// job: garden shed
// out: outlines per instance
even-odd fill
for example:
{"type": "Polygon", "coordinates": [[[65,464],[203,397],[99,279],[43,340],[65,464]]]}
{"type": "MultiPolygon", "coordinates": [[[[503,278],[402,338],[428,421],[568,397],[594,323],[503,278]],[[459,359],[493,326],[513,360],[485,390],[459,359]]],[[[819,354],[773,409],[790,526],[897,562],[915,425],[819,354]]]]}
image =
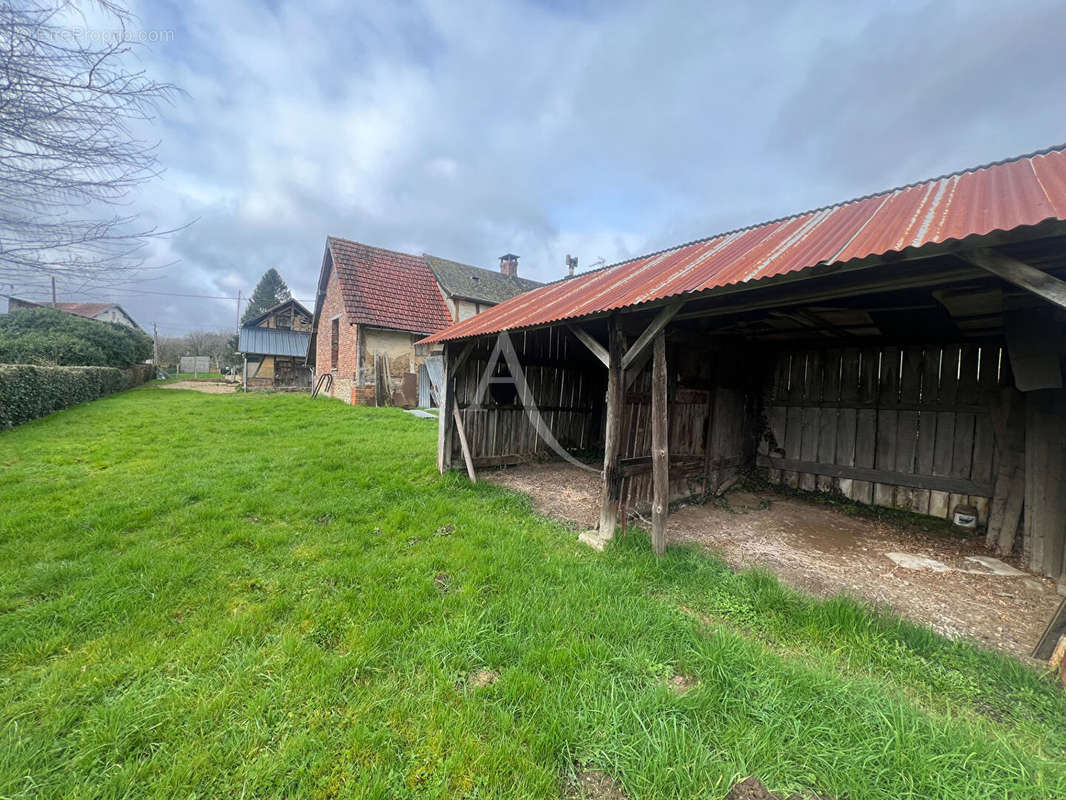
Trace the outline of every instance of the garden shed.
{"type": "Polygon", "coordinates": [[[469,470],[534,461],[567,460],[600,473],[599,531],[584,538],[597,545],[612,537],[621,509],[650,508],[653,544],[661,552],[670,502],[719,494],[749,470],[759,469],[769,481],[812,492],[837,492],[856,501],[948,518],[958,511],[976,514],[993,550],[1021,552],[1030,569],[1054,578],[1066,574],[1066,493],[1060,491],[1066,464],[1066,397],[1062,374],[1066,340],[1066,147],[1057,147],[703,239],[568,278],[525,293],[423,340],[443,348],[444,376],[438,447],[438,467],[469,470]]]}

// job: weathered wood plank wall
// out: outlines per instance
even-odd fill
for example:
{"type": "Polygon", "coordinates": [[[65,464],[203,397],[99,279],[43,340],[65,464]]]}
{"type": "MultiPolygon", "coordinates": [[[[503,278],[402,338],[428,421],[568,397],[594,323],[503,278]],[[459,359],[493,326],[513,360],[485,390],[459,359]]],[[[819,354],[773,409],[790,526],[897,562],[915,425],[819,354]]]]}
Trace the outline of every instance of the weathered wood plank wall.
{"type": "MultiPolygon", "coordinates": [[[[563,327],[513,334],[511,338],[540,413],[558,441],[571,452],[594,450],[603,443],[600,421],[606,372],[577,339],[563,327]]],[[[487,366],[494,341],[478,342],[456,377],[455,401],[463,421],[475,466],[482,467],[521,463],[551,456],[550,450],[537,434],[510,384],[492,384],[482,407],[473,407],[478,382],[487,366]]],[[[496,378],[509,376],[505,360],[500,358],[494,371],[496,378]]]]}
{"type": "MultiPolygon", "coordinates": [[[[692,389],[676,389],[668,404],[669,452],[669,485],[671,501],[703,493],[707,421],[710,408],[711,391],[692,389]]],[[[647,373],[641,375],[627,393],[622,422],[621,458],[624,472],[622,499],[627,509],[638,510],[649,507],[652,499],[651,447],[652,442],[650,377],[647,373]]]]}
{"type": "MultiPolygon", "coordinates": [[[[751,392],[739,384],[746,380],[746,366],[737,354],[727,356],[711,351],[684,351],[688,359],[669,364],[669,433],[670,497],[672,501],[712,493],[730,484],[751,462],[745,459],[745,438],[752,433],[746,417],[746,401],[751,392]]],[[[592,465],[603,446],[604,401],[607,371],[564,326],[538,331],[512,334],[512,340],[541,414],[558,441],[572,453],[590,456],[592,465]]],[[[493,467],[557,458],[534,431],[525,410],[514,400],[505,384],[494,385],[481,408],[473,406],[477,385],[487,366],[494,342],[488,340],[478,342],[456,375],[454,401],[461,416],[475,467],[493,467]]],[[[644,366],[626,391],[621,423],[622,504],[633,510],[650,508],[652,493],[650,408],[651,363],[644,366]]],[[[459,441],[453,436],[451,463],[460,463],[459,441]]],[[[500,378],[509,374],[502,358],[493,373],[500,378]]]]}
{"type": "MultiPolygon", "coordinates": [[[[748,467],[745,442],[752,432],[746,414],[746,368],[739,353],[678,347],[673,354],[674,362],[669,370],[671,386],[668,405],[670,502],[711,494],[728,487],[748,467]]],[[[626,476],[623,483],[622,500],[628,509],[638,511],[651,507],[653,487],[650,462],[651,446],[651,372],[645,368],[636,378],[626,394],[623,422],[622,457],[626,476]]]]}
{"type": "Polygon", "coordinates": [[[803,490],[837,491],[856,501],[946,517],[961,503],[976,506],[981,524],[987,521],[990,500],[993,495],[995,425],[1001,387],[1010,381],[1000,346],[961,345],[897,346],[780,351],[774,359],[765,397],[766,432],[759,446],[758,464],[767,468],[769,480],[803,490]]]}

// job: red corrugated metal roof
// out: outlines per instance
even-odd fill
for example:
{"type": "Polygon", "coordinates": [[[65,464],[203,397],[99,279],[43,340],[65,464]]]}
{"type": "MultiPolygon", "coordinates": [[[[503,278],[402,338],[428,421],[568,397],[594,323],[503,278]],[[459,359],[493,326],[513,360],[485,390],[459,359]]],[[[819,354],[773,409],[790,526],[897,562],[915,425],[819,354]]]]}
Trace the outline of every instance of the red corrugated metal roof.
{"type": "Polygon", "coordinates": [[[346,314],[351,322],[418,333],[435,333],[450,325],[452,320],[432,272],[421,257],[378,248],[336,237],[328,237],[328,243],[334,267],[340,281],[346,314]]]}
{"type": "Polygon", "coordinates": [[[668,249],[527,292],[432,336],[427,341],[444,341],[551,323],[694,292],[781,275],[822,264],[839,263],[925,245],[1033,225],[1048,219],[1066,220],[1066,144],[1046,151],[968,170],[668,249]]]}

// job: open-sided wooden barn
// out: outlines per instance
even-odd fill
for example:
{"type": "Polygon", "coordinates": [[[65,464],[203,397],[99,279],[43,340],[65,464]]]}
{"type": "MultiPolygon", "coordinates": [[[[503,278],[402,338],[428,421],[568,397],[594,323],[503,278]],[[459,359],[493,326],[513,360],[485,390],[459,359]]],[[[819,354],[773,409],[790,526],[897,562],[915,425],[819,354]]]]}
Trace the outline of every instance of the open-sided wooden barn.
{"type": "Polygon", "coordinates": [[[444,347],[445,374],[437,460],[442,471],[466,463],[468,470],[556,457],[593,462],[603,481],[598,544],[613,536],[620,508],[651,507],[654,545],[662,551],[669,502],[718,493],[751,468],[763,470],[769,480],[805,490],[839,492],[854,500],[948,518],[958,509],[974,508],[991,546],[1002,552],[1020,549],[1031,569],[1055,577],[1066,574],[1066,396],[1062,376],[1066,324],[1066,151],[1062,146],[700,240],[566,279],[523,294],[424,340],[444,347]]]}

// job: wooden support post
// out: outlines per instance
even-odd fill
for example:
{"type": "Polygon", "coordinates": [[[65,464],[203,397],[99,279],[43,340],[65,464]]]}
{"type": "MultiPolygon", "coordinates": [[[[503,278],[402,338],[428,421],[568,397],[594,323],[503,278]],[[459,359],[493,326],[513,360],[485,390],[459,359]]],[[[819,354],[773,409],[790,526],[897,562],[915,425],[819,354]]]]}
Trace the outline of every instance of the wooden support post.
{"type": "Polygon", "coordinates": [[[455,428],[459,438],[462,453],[469,478],[472,483],[476,483],[476,476],[472,459],[461,415],[457,406],[453,402],[452,409],[453,417],[455,428]]]}
{"type": "Polygon", "coordinates": [[[994,411],[995,457],[997,468],[986,536],[986,546],[1002,555],[1010,555],[1013,550],[1022,512],[1025,493],[1025,396],[1013,388],[1006,388],[1001,391],[999,406],[994,411]]]}
{"type": "Polygon", "coordinates": [[[665,551],[667,522],[669,503],[669,437],[665,333],[661,329],[656,335],[654,340],[651,409],[653,485],[652,516],[652,531],[651,536],[654,553],[660,557],[665,551]]]}
{"type": "Polygon", "coordinates": [[[622,363],[622,333],[615,317],[610,324],[609,359],[603,476],[599,530],[600,548],[613,537],[616,525],[621,485],[621,476],[618,463],[624,396],[624,387],[622,363]]]}
{"type": "Polygon", "coordinates": [[[442,357],[441,395],[440,399],[438,423],[438,471],[442,474],[451,468],[454,421],[452,411],[454,404],[454,393],[453,380],[449,363],[449,353],[450,347],[446,345],[442,357]]]}
{"type": "Polygon", "coordinates": [[[1066,494],[1061,490],[1066,472],[1066,390],[1042,390],[1026,393],[1025,495],[1024,502],[1025,533],[1030,539],[1030,569],[1056,579],[1066,574],[1066,494]]]}

